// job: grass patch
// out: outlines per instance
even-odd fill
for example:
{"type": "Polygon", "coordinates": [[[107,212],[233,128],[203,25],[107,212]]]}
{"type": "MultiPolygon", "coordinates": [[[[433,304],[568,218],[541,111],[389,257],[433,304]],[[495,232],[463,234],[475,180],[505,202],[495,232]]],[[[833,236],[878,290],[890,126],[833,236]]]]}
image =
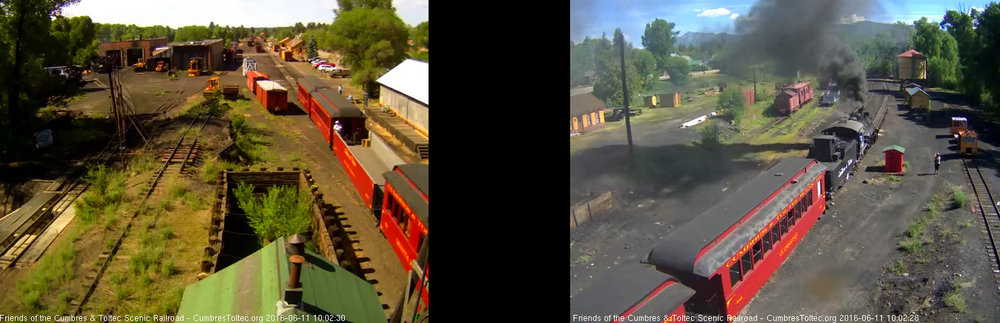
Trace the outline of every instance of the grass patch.
{"type": "Polygon", "coordinates": [[[954,309],[959,313],[963,312],[966,308],[966,302],[964,298],[956,291],[946,294],[943,299],[943,302],[946,307],[950,307],[954,309]]]}
{"type": "Polygon", "coordinates": [[[896,182],[897,183],[902,181],[902,177],[894,175],[891,175],[887,177],[888,180],[892,182],[896,182]]]}
{"type": "Polygon", "coordinates": [[[17,299],[21,300],[21,304],[29,310],[34,311],[40,311],[48,308],[42,301],[42,296],[51,291],[58,290],[57,286],[70,281],[74,276],[74,261],[76,258],[76,252],[74,247],[70,242],[66,242],[54,249],[52,253],[46,254],[38,266],[28,273],[26,277],[18,281],[16,285],[17,293],[17,299]]]}
{"type": "Polygon", "coordinates": [[[187,192],[187,187],[182,183],[178,182],[171,185],[168,190],[168,195],[169,199],[174,200],[178,198],[183,197],[187,192]]]}
{"type": "Polygon", "coordinates": [[[924,243],[922,239],[907,237],[909,238],[905,238],[898,243],[900,249],[906,252],[906,253],[913,254],[921,251],[924,243]]]}
{"type": "Polygon", "coordinates": [[[895,274],[897,275],[901,275],[906,272],[906,267],[902,260],[903,259],[898,259],[895,265],[890,266],[890,271],[895,274]]]}
{"type": "Polygon", "coordinates": [[[952,206],[955,208],[960,208],[964,207],[966,202],[966,198],[963,190],[958,186],[953,186],[952,189],[952,206]]]}
{"type": "Polygon", "coordinates": [[[206,162],[202,167],[200,172],[200,176],[203,182],[210,184],[216,184],[216,180],[218,176],[218,172],[223,170],[230,169],[239,169],[238,165],[227,161],[221,160],[213,159],[206,162]]]}
{"type": "Polygon", "coordinates": [[[267,129],[266,124],[260,123],[256,123],[252,126],[247,123],[245,118],[241,115],[234,115],[231,124],[235,139],[234,144],[239,151],[239,158],[249,164],[253,164],[268,161],[274,159],[268,148],[271,143],[267,135],[265,135],[264,129],[267,129]]]}
{"type": "Polygon", "coordinates": [[[171,91],[167,89],[161,89],[155,93],[156,96],[160,96],[165,95],[170,93],[171,91]]]}
{"type": "Polygon", "coordinates": [[[105,224],[115,222],[117,211],[126,200],[125,187],[127,176],[124,172],[109,169],[102,165],[95,169],[90,169],[84,179],[90,186],[86,193],[81,196],[74,204],[78,216],[84,224],[90,224],[100,220],[105,224]]]}

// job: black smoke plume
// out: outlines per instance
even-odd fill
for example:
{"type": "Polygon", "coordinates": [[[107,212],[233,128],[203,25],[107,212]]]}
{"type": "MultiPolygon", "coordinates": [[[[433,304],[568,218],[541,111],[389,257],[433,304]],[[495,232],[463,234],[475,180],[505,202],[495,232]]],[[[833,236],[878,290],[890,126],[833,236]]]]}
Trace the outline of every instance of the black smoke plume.
{"type": "Polygon", "coordinates": [[[863,0],[759,0],[753,6],[747,15],[738,19],[736,23],[736,32],[740,34],[739,53],[735,58],[741,60],[745,64],[755,64],[771,60],[778,66],[775,73],[783,77],[795,77],[797,72],[817,74],[821,83],[831,79],[837,83],[845,97],[860,101],[866,88],[865,74],[862,62],[848,45],[844,44],[834,33],[835,25],[842,22],[847,18],[864,17],[872,8],[872,2],[863,0]]]}

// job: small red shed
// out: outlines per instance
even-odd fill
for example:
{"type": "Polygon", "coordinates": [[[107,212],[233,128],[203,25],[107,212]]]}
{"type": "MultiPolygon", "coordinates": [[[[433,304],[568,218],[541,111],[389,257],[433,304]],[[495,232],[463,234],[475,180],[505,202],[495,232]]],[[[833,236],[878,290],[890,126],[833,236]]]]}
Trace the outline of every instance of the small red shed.
{"type": "Polygon", "coordinates": [[[883,149],[885,156],[885,163],[884,172],[889,173],[902,173],[904,166],[904,161],[903,156],[905,152],[905,148],[897,145],[893,145],[883,149]]]}

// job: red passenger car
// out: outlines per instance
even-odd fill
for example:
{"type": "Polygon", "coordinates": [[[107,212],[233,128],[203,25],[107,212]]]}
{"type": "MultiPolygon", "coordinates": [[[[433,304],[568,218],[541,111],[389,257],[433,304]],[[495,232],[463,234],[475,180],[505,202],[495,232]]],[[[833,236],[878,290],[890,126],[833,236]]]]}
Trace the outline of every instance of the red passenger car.
{"type": "Polygon", "coordinates": [[[654,317],[662,318],[660,322],[687,322],[684,308],[684,304],[689,298],[695,294],[694,290],[680,283],[672,277],[668,277],[668,279],[654,289],[648,294],[623,313],[616,319],[612,320],[613,323],[627,322],[646,321],[639,318],[654,317]]]}
{"type": "Polygon", "coordinates": [[[428,233],[429,206],[429,166],[421,164],[404,164],[395,166],[392,171],[382,174],[386,182],[380,224],[380,228],[384,233],[407,271],[411,270],[411,262],[417,257],[417,253],[424,241],[428,233]]]}
{"type": "Polygon", "coordinates": [[[297,81],[298,84],[297,89],[297,93],[299,101],[302,105],[303,112],[304,112],[308,115],[312,115],[311,93],[321,89],[329,89],[330,87],[316,77],[310,76],[305,76],[297,81]]]}
{"type": "MultiPolygon", "coordinates": [[[[736,316],[740,312],[800,242],[825,209],[825,196],[823,192],[823,178],[826,167],[814,160],[803,158],[789,158],[782,161],[754,180],[691,221],[676,229],[648,254],[646,262],[655,265],[658,270],[670,275],[696,291],[685,303],[685,312],[716,316],[736,316]]],[[[670,310],[674,308],[663,308],[658,311],[670,310]]]]}

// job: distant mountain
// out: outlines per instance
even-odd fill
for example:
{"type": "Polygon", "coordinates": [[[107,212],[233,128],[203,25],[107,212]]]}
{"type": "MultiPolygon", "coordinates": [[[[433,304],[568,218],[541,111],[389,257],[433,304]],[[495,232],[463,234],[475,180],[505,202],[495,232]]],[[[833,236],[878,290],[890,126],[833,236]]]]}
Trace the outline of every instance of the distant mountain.
{"type": "Polygon", "coordinates": [[[913,29],[913,25],[906,25],[900,26],[888,23],[880,23],[868,21],[861,21],[850,24],[836,25],[836,31],[842,38],[855,37],[874,37],[879,34],[883,34],[890,37],[895,43],[907,43],[912,35],[913,29]]]}
{"type": "Polygon", "coordinates": [[[675,45],[684,45],[688,46],[693,45],[698,45],[702,43],[725,39],[728,41],[730,39],[735,38],[735,35],[726,33],[717,33],[695,32],[687,32],[680,36],[677,41],[675,45]]]}
{"type": "MultiPolygon", "coordinates": [[[[894,24],[886,23],[880,23],[868,21],[860,21],[850,24],[835,25],[835,33],[844,38],[869,37],[874,37],[880,33],[888,36],[895,42],[900,43],[904,43],[908,42],[913,31],[913,25],[898,26],[894,24]]],[[[698,45],[702,43],[724,39],[729,40],[734,39],[737,35],[725,33],[685,32],[682,36],[678,37],[676,45],[698,45]]]]}

